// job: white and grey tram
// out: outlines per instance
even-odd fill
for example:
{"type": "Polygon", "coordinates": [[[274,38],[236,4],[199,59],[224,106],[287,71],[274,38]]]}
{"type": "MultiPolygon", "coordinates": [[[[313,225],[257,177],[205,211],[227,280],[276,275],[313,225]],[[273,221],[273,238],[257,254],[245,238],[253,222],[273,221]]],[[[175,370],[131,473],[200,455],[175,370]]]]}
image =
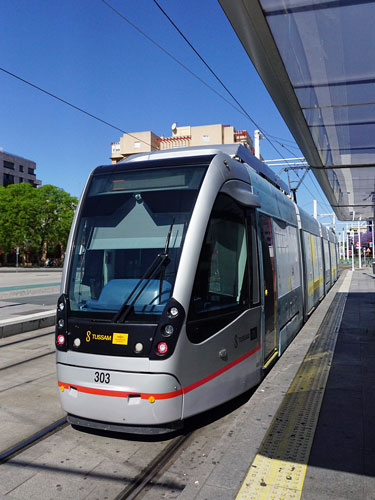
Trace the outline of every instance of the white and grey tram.
{"type": "Polygon", "coordinates": [[[162,433],[181,427],[185,419],[230,400],[258,383],[266,370],[283,352],[338,277],[337,237],[299,207],[286,195],[287,187],[242,145],[176,149],[134,156],[116,165],[98,167],[90,175],[77,209],[70,236],[57,311],[56,339],[58,384],[62,407],[67,412],[69,422],[77,426],[136,433],[162,433]]]}

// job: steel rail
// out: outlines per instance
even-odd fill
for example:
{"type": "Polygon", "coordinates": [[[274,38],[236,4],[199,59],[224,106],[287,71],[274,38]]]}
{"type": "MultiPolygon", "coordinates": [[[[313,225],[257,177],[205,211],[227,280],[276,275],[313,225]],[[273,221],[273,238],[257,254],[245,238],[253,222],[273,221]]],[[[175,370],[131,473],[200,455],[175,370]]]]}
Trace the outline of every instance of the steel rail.
{"type": "Polygon", "coordinates": [[[12,346],[12,345],[28,341],[43,337],[45,336],[52,335],[54,334],[54,330],[50,332],[46,333],[23,339],[18,340],[6,343],[7,344],[0,344],[0,349],[5,347],[12,346]]]}
{"type": "Polygon", "coordinates": [[[0,372],[1,371],[25,364],[25,363],[39,359],[52,354],[55,354],[56,351],[54,350],[48,352],[22,361],[9,365],[0,368],[0,372]]]}
{"type": "Polygon", "coordinates": [[[131,484],[124,489],[121,493],[116,496],[114,500],[135,500],[159,473],[174,455],[182,446],[192,434],[194,432],[190,432],[185,435],[176,437],[172,442],[168,444],[164,450],[160,452],[144,470],[136,477],[134,479],[131,484]]]}
{"type": "Polygon", "coordinates": [[[64,417],[44,428],[31,436],[25,439],[0,453],[0,465],[10,460],[20,453],[31,447],[55,433],[64,428],[68,425],[66,417],[64,417]]]}

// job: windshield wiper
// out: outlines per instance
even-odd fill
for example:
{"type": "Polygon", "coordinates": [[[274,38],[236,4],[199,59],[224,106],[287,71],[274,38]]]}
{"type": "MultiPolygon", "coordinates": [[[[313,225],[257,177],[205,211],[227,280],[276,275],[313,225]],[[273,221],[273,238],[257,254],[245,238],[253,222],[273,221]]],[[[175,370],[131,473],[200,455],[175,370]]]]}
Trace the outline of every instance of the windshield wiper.
{"type": "Polygon", "coordinates": [[[112,320],[115,323],[120,322],[124,322],[139,297],[162,266],[163,266],[163,278],[161,276],[159,291],[162,286],[162,281],[164,278],[165,267],[168,265],[169,261],[168,253],[169,245],[172,229],[174,224],[174,219],[170,226],[165,245],[164,253],[158,254],[144,274],[138,281],[131,291],[119,310],[115,315],[112,320]],[[134,297],[129,305],[129,302],[132,297],[137,291],[140,286],[139,292],[134,297]]]}
{"type": "MultiPolygon", "coordinates": [[[[82,287],[82,280],[83,274],[84,274],[82,270],[85,269],[86,263],[86,256],[87,250],[90,246],[93,235],[94,230],[94,226],[91,226],[89,230],[89,234],[86,240],[86,236],[85,238],[85,243],[84,245],[80,244],[80,247],[83,247],[83,251],[81,255],[81,269],[80,274],[81,274],[79,287],[78,291],[78,295],[81,300],[82,293],[81,291],[82,287]]],[[[86,219],[85,224],[85,225],[83,229],[84,236],[87,230],[88,223],[86,219]]],[[[82,301],[80,300],[79,300],[80,303],[82,301]]]]}
{"type": "MultiPolygon", "coordinates": [[[[163,280],[164,282],[165,271],[167,263],[166,263],[161,270],[160,274],[159,295],[159,304],[161,304],[162,296],[163,280]]],[[[166,242],[164,251],[164,255],[168,256],[170,240],[172,232],[173,227],[175,222],[175,218],[173,218],[173,220],[170,226],[166,242]]]]}

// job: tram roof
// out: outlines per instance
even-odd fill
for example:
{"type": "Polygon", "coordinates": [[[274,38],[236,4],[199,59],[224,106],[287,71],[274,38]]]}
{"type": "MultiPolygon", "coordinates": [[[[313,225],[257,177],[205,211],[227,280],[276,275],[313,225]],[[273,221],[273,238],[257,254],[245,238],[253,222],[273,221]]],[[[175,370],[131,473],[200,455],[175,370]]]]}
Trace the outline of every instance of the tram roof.
{"type": "Polygon", "coordinates": [[[222,7],[311,168],[337,216],[341,220],[356,219],[369,220],[375,217],[375,59],[375,31],[372,26],[375,15],[375,2],[367,0],[258,0],[219,0],[222,7]]]}
{"type": "Polygon", "coordinates": [[[224,153],[233,158],[247,164],[263,177],[269,181],[285,193],[290,195],[290,190],[283,180],[264,163],[259,160],[246,148],[241,144],[235,143],[233,144],[224,144],[205,146],[200,146],[180,148],[173,148],[164,150],[142,153],[130,156],[117,165],[131,163],[149,160],[159,160],[175,158],[185,158],[207,155],[213,156],[219,153],[224,153]]]}

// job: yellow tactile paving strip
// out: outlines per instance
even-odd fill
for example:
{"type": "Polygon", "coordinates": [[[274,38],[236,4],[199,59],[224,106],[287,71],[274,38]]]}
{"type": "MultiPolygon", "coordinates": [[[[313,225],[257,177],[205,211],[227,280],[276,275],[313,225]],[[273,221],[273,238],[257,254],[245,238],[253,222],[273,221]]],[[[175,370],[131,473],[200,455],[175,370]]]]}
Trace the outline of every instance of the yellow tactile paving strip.
{"type": "Polygon", "coordinates": [[[316,426],[333,356],[338,332],[346,300],[347,293],[338,293],[335,298],[326,316],[279,409],[274,418],[235,500],[297,500],[301,498],[303,485],[316,426]]]}

